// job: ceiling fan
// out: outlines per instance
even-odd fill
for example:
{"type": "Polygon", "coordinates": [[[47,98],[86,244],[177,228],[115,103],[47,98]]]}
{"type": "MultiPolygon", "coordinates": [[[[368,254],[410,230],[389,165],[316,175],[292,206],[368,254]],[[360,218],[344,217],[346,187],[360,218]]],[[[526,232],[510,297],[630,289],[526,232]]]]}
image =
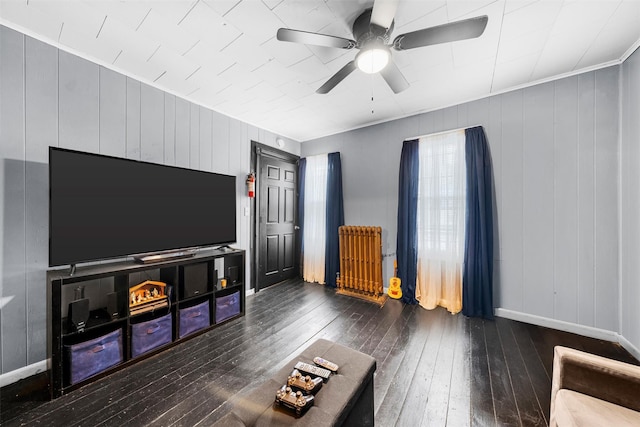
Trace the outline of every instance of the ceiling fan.
{"type": "Polygon", "coordinates": [[[479,37],[485,30],[488,20],[486,15],[427,28],[399,35],[390,43],[390,36],[394,26],[394,18],[399,0],[376,0],[372,8],[367,9],[355,19],[352,29],[354,40],[328,35],[284,28],[280,28],[277,33],[277,40],[327,47],[346,49],[356,48],[360,50],[355,59],[349,62],[319,88],[315,92],[325,95],[357,68],[366,73],[380,73],[395,94],[408,88],[409,84],[399,69],[391,59],[391,48],[399,51],[449,42],[479,37]]]}

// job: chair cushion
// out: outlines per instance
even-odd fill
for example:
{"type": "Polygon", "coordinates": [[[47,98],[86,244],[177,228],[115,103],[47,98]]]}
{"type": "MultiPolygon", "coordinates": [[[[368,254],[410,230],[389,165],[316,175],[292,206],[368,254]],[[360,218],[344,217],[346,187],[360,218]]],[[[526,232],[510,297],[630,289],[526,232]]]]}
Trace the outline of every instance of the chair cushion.
{"type": "Polygon", "coordinates": [[[568,427],[573,426],[588,427],[592,426],[597,427],[604,426],[631,427],[640,425],[640,413],[624,407],[584,394],[567,389],[562,389],[558,391],[555,400],[555,419],[559,427],[568,427]]]}

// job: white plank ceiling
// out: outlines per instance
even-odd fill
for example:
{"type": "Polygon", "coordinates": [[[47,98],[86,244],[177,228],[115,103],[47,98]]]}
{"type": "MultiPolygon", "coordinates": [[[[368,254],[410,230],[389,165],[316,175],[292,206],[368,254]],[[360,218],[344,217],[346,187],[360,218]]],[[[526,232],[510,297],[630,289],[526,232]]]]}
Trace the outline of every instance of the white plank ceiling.
{"type": "Polygon", "coordinates": [[[351,27],[357,15],[373,4],[372,0],[61,0],[0,0],[0,23],[219,112],[301,142],[351,129],[452,105],[539,82],[621,62],[638,46],[640,37],[640,0],[399,0],[392,36],[423,28],[486,14],[490,22],[480,38],[392,53],[394,60],[411,85],[405,92],[394,94],[379,75],[367,75],[357,69],[327,95],[316,94],[315,90],[356,55],[357,51],[316,47],[278,41],[275,37],[277,29],[282,27],[352,38],[351,27]]]}

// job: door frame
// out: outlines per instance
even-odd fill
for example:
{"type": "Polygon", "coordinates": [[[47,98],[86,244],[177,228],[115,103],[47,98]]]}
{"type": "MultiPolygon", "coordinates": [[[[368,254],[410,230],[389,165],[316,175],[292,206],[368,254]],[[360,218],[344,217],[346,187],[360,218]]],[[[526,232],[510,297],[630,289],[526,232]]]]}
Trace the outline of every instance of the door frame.
{"type": "MultiPolygon", "coordinates": [[[[258,276],[259,266],[259,256],[260,220],[258,212],[261,194],[259,190],[260,186],[256,180],[255,191],[255,198],[250,199],[251,225],[251,264],[252,268],[251,281],[250,285],[254,292],[259,292],[258,276]]],[[[263,156],[280,160],[293,161],[298,164],[300,157],[294,154],[251,140],[251,170],[258,178],[263,156]]],[[[294,257],[296,261],[294,269],[299,275],[300,267],[299,263],[300,257],[299,232],[296,236],[296,241],[294,257]]],[[[299,178],[296,173],[296,203],[299,196],[299,178]]],[[[297,228],[299,223],[298,210],[296,206],[294,223],[297,228]]]]}

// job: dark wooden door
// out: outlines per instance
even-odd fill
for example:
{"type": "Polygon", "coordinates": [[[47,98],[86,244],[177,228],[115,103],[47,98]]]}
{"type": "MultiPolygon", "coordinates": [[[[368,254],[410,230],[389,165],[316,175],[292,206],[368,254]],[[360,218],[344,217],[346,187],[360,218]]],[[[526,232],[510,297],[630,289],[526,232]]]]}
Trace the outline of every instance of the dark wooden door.
{"type": "Polygon", "coordinates": [[[296,239],[298,231],[297,222],[297,164],[295,160],[278,159],[258,152],[259,173],[257,177],[259,222],[258,243],[258,267],[257,290],[293,277],[298,277],[298,260],[296,239]]]}

